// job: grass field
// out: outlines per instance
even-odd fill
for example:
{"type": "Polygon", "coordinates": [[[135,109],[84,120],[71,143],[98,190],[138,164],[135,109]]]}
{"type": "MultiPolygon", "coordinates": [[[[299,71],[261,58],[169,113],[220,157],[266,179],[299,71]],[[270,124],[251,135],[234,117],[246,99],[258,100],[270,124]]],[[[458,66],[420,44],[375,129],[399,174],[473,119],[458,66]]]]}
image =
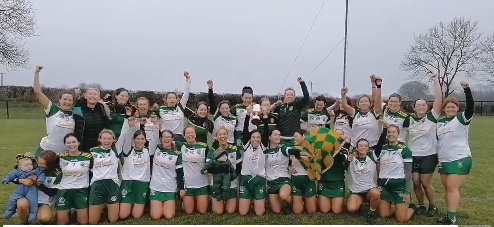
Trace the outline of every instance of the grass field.
{"type": "MultiPolygon", "coordinates": [[[[494,182],[492,177],[494,173],[494,168],[489,161],[491,152],[490,147],[494,133],[494,117],[478,117],[473,120],[470,132],[470,144],[474,158],[474,165],[470,175],[461,192],[463,198],[459,214],[459,223],[465,225],[482,225],[494,223],[494,190],[494,182]]],[[[45,131],[45,127],[41,109],[37,107],[29,108],[10,108],[11,119],[2,119],[6,109],[0,107],[0,174],[2,178],[10,171],[14,163],[16,154],[34,151],[45,131]]],[[[266,224],[270,225],[281,224],[366,224],[365,219],[360,215],[342,214],[344,215],[322,214],[293,216],[276,215],[269,213],[262,217],[248,216],[243,218],[238,215],[186,215],[179,214],[172,220],[152,221],[146,217],[140,220],[129,220],[120,222],[117,224],[174,224],[178,225],[195,224],[266,224]]],[[[0,200],[0,214],[3,216],[8,198],[14,189],[14,185],[0,185],[1,189],[0,200]]],[[[438,205],[441,216],[445,214],[445,206],[443,196],[443,189],[436,173],[434,185],[438,193],[438,205]]],[[[409,224],[435,224],[438,218],[414,217],[409,224]]],[[[16,218],[8,220],[0,219],[0,225],[9,224],[19,224],[16,218]]],[[[381,219],[375,224],[397,224],[394,219],[381,219]]]]}

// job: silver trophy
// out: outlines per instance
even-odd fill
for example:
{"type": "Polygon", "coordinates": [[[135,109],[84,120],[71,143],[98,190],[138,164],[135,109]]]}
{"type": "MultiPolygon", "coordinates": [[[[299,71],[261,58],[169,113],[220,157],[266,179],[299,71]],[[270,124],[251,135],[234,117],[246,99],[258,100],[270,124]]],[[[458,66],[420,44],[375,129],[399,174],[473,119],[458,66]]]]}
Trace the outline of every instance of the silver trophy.
{"type": "Polygon", "coordinates": [[[252,124],[257,126],[260,125],[261,121],[260,115],[261,113],[261,108],[260,104],[254,104],[252,110],[252,118],[251,122],[252,124]]]}

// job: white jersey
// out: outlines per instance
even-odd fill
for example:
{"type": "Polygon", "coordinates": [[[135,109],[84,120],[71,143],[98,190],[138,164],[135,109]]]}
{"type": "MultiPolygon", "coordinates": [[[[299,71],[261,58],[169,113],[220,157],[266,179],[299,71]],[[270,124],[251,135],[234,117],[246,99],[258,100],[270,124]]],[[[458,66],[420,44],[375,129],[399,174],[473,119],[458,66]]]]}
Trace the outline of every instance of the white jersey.
{"type": "Polygon", "coordinates": [[[266,171],[265,169],[266,161],[264,153],[265,148],[261,145],[260,145],[256,148],[254,148],[249,142],[248,144],[244,146],[243,160],[242,163],[241,175],[246,176],[255,176],[266,177],[266,171]]]}
{"type": "Polygon", "coordinates": [[[466,119],[463,112],[452,118],[443,118],[438,120],[437,127],[438,151],[438,158],[439,162],[449,162],[458,160],[467,157],[471,157],[471,151],[469,145],[468,139],[469,135],[469,126],[472,119],[466,119]]]}
{"type": "Polygon", "coordinates": [[[76,156],[72,156],[67,152],[60,155],[60,168],[62,173],[61,178],[57,185],[57,189],[84,189],[89,187],[89,177],[90,167],[92,160],[91,154],[87,153],[82,153],[76,156]]]}
{"type": "Polygon", "coordinates": [[[266,180],[271,181],[281,178],[290,178],[290,174],[288,168],[290,157],[289,159],[288,148],[282,145],[278,146],[280,147],[265,149],[266,163],[265,169],[266,167],[266,180]]]}
{"type": "Polygon", "coordinates": [[[437,153],[436,145],[437,145],[436,133],[437,129],[437,121],[432,112],[428,112],[424,117],[420,118],[415,114],[410,115],[410,120],[408,140],[407,145],[413,153],[413,157],[429,156],[437,153]]]}
{"type": "Polygon", "coordinates": [[[379,165],[380,163],[379,172],[379,178],[384,179],[405,179],[405,171],[404,166],[407,159],[412,159],[412,153],[407,146],[402,143],[396,145],[392,145],[386,144],[382,147],[382,150],[379,156],[379,165]]]}
{"type": "Polygon", "coordinates": [[[116,151],[110,148],[109,149],[105,149],[101,147],[96,147],[89,150],[92,157],[93,163],[92,171],[93,175],[91,179],[91,184],[96,181],[110,179],[114,181],[115,183],[120,184],[119,176],[118,175],[119,155],[116,151]]]}
{"type": "Polygon", "coordinates": [[[350,118],[352,118],[346,114],[340,114],[337,116],[335,116],[334,125],[334,130],[339,130],[343,131],[343,132],[346,137],[347,138],[351,138],[351,134],[352,126],[350,122],[350,118]]]}
{"type": "Polygon", "coordinates": [[[68,134],[74,132],[75,124],[72,111],[62,111],[59,107],[55,105],[50,101],[46,109],[45,108],[46,118],[47,136],[42,139],[40,143],[40,147],[44,150],[49,150],[53,151],[58,154],[64,153],[67,149],[64,142],[63,138],[68,134]]]}
{"type": "MultiPolygon", "coordinates": [[[[133,138],[127,135],[132,135],[141,127],[136,124],[135,127],[125,132],[124,137],[125,141],[122,150],[123,160],[123,164],[121,172],[122,180],[134,180],[144,182],[150,182],[150,174],[151,168],[150,161],[150,156],[153,156],[159,142],[159,132],[157,126],[151,123],[152,125],[148,127],[149,133],[151,137],[148,137],[148,133],[146,130],[146,136],[149,142],[148,148],[136,149],[137,148],[127,147],[132,144],[133,138]]],[[[129,124],[126,122],[124,122],[124,126],[129,124]]]]}
{"type": "MultiPolygon", "coordinates": [[[[243,131],[245,120],[247,113],[246,106],[242,104],[236,104],[232,109],[232,111],[231,111],[234,116],[236,116],[236,121],[235,131],[242,132],[244,132],[243,131]]],[[[249,131],[253,131],[254,130],[258,128],[250,122],[249,123],[249,131]]]]}
{"type": "Polygon", "coordinates": [[[182,160],[181,155],[179,151],[173,151],[162,148],[163,149],[157,148],[154,157],[152,173],[150,184],[151,194],[153,191],[162,192],[177,192],[177,170],[182,168],[182,160]]]}
{"type": "Polygon", "coordinates": [[[292,163],[291,167],[295,169],[295,173],[292,173],[293,176],[307,176],[306,170],[304,168],[301,164],[299,160],[292,155],[290,155],[290,158],[292,163]]]}
{"type": "MultiPolygon", "coordinates": [[[[53,198],[47,195],[43,192],[40,190],[38,190],[38,204],[43,204],[47,205],[51,207],[51,206],[53,202],[53,198]]],[[[55,185],[56,182],[58,177],[61,173],[58,171],[56,171],[55,176],[49,176],[47,175],[44,183],[43,184],[48,188],[57,188],[57,185],[55,185]]]]}
{"type": "Polygon", "coordinates": [[[410,119],[408,114],[402,111],[392,112],[388,111],[384,111],[383,116],[383,120],[384,120],[390,125],[396,125],[400,129],[399,140],[400,142],[407,143],[406,139],[408,134],[408,130],[410,123],[410,119]]]}
{"type": "Polygon", "coordinates": [[[366,113],[363,113],[355,109],[355,113],[353,117],[353,123],[351,133],[351,145],[356,147],[356,142],[360,139],[365,139],[369,141],[369,146],[376,146],[380,137],[381,127],[378,121],[379,116],[372,110],[366,113]]]}
{"type": "Polygon", "coordinates": [[[184,180],[185,188],[201,188],[209,185],[208,175],[201,173],[201,170],[204,166],[206,161],[208,149],[208,145],[204,143],[198,142],[192,145],[184,143],[176,142],[176,145],[182,155],[182,162],[184,174],[184,180]]]}
{"type": "Polygon", "coordinates": [[[377,187],[376,177],[377,179],[377,166],[376,162],[377,158],[373,151],[369,151],[366,157],[360,158],[354,157],[349,163],[348,169],[351,181],[349,183],[349,190],[353,193],[358,193],[365,192],[373,188],[377,187]]]}
{"type": "Polygon", "coordinates": [[[183,111],[187,104],[190,92],[191,85],[191,81],[189,78],[186,82],[186,86],[184,92],[180,101],[176,107],[170,107],[164,106],[160,107],[158,111],[158,115],[160,118],[160,124],[161,126],[160,131],[168,130],[172,131],[176,135],[183,135],[185,115],[183,111]]]}
{"type": "Polygon", "coordinates": [[[214,118],[213,124],[214,124],[213,134],[211,135],[215,136],[216,135],[216,131],[221,127],[223,127],[227,129],[228,133],[228,137],[227,139],[228,143],[233,144],[235,143],[234,135],[235,127],[237,123],[236,117],[232,116],[228,117],[224,117],[218,112],[214,118]]]}

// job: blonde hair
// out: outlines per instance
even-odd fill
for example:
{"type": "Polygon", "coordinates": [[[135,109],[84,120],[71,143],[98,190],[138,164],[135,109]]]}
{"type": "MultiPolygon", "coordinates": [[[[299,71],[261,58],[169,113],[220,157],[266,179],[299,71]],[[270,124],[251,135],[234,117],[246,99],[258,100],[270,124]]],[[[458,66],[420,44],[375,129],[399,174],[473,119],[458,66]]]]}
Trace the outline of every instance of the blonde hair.
{"type": "Polygon", "coordinates": [[[222,126],[221,126],[217,128],[215,133],[215,137],[216,137],[219,131],[223,129],[224,130],[228,133],[228,129],[226,127],[222,126]]]}
{"type": "Polygon", "coordinates": [[[108,129],[103,129],[99,134],[98,139],[101,139],[102,135],[105,134],[109,134],[113,137],[114,141],[116,138],[115,134],[112,130],[108,129]]]}

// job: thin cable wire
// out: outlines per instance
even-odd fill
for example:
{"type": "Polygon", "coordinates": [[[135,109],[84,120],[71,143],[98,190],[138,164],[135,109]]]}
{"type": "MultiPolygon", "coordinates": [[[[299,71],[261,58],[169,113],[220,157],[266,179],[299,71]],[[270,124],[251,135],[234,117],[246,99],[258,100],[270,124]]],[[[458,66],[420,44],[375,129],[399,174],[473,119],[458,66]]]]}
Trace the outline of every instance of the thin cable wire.
{"type": "Polygon", "coordinates": [[[291,66],[286,76],[278,93],[282,90],[284,85],[294,66],[305,44],[319,16],[322,9],[326,2],[326,0],[324,0],[313,22],[302,44],[291,66]]]}
{"type": "Polygon", "coordinates": [[[331,51],[315,68],[314,69],[305,79],[306,80],[317,70],[319,66],[323,64],[327,59],[336,49],[345,39],[344,37],[331,51]]]}

